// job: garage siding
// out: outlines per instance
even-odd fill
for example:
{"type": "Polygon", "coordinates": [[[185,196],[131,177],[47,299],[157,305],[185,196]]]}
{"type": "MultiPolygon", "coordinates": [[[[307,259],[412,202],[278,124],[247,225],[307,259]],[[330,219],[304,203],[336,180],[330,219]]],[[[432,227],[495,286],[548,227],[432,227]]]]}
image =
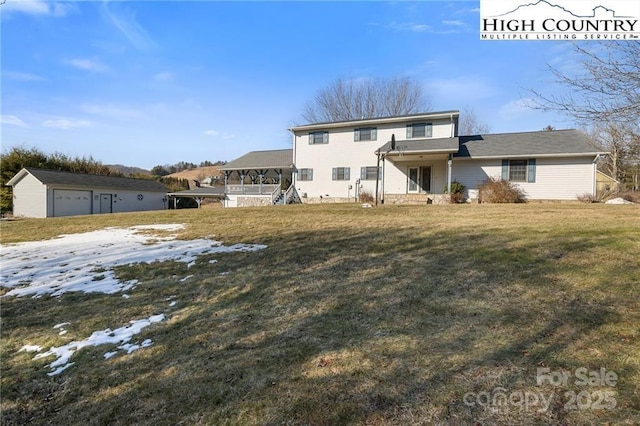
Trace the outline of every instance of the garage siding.
{"type": "Polygon", "coordinates": [[[30,174],[26,174],[16,185],[13,190],[13,214],[17,217],[24,217],[43,218],[47,217],[47,208],[46,197],[47,191],[46,186],[30,174]]]}

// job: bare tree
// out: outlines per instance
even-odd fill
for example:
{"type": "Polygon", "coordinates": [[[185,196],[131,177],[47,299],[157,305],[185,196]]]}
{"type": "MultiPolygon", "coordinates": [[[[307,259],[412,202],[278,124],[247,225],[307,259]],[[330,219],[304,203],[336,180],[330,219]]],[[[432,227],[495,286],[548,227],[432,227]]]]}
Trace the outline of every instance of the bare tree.
{"type": "Polygon", "coordinates": [[[639,164],[640,156],[640,133],[638,128],[630,124],[610,123],[602,123],[594,125],[589,133],[592,142],[606,150],[609,154],[599,166],[602,171],[608,174],[616,179],[624,182],[627,177],[629,171],[639,164]]]}
{"type": "Polygon", "coordinates": [[[474,111],[469,107],[465,107],[461,112],[459,120],[458,129],[458,135],[463,136],[478,135],[490,133],[491,129],[489,125],[485,123],[480,122],[474,111]]]}
{"type": "Polygon", "coordinates": [[[573,44],[573,52],[576,58],[577,72],[573,74],[563,71],[559,67],[548,66],[556,81],[570,91],[568,95],[546,94],[530,88],[536,99],[532,107],[548,111],[556,111],[566,114],[583,123],[606,122],[629,123],[639,123],[640,115],[640,43],[632,41],[619,41],[621,42],[593,43],[588,48],[579,43],[573,44]]]}
{"type": "Polygon", "coordinates": [[[306,104],[301,118],[307,123],[329,122],[403,115],[422,112],[428,110],[430,105],[426,98],[421,84],[414,80],[404,77],[395,77],[389,80],[377,79],[367,79],[353,80],[337,79],[316,94],[314,99],[306,104]]]}

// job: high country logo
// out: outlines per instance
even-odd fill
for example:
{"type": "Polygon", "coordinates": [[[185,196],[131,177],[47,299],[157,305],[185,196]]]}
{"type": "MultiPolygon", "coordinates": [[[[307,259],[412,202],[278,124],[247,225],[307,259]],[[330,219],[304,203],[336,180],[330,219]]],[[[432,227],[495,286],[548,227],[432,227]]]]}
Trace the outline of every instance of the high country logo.
{"type": "Polygon", "coordinates": [[[517,0],[481,0],[481,11],[480,34],[482,40],[511,39],[542,40],[574,39],[591,40],[638,40],[640,36],[640,0],[608,0],[607,6],[588,0],[556,0],[552,2],[545,0],[522,4],[517,0]]]}

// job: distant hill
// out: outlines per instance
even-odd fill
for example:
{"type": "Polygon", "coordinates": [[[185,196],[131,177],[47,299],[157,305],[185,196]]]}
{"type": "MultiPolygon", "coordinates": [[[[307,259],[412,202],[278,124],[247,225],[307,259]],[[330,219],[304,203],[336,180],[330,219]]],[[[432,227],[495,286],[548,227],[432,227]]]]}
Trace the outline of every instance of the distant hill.
{"type": "Polygon", "coordinates": [[[181,179],[187,179],[191,182],[192,181],[197,181],[202,182],[205,178],[210,177],[219,177],[218,181],[224,182],[222,173],[220,170],[220,166],[206,166],[182,171],[168,175],[166,176],[181,179]]]}
{"type": "Polygon", "coordinates": [[[124,175],[127,176],[134,174],[143,175],[151,175],[150,171],[142,168],[117,164],[115,165],[107,165],[107,167],[111,168],[124,175]]]}

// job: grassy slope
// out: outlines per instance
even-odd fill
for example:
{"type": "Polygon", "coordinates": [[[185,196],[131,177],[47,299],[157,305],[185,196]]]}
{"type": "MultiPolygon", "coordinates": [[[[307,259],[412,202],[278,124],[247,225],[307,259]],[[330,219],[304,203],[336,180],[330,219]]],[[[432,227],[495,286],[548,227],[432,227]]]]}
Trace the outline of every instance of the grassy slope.
{"type": "Polygon", "coordinates": [[[636,206],[534,205],[429,206],[367,209],[346,205],[162,212],[8,222],[2,223],[2,242],[49,238],[58,234],[146,223],[187,223],[183,239],[213,235],[227,242],[260,242],[270,246],[261,252],[204,256],[188,272],[194,279],[178,282],[188,274],[184,264],[138,265],[119,269],[122,279],[140,278],[141,282],[126,300],[117,295],[68,294],[58,299],[2,299],[2,423],[181,423],[277,424],[509,423],[571,424],[640,422],[640,289],[640,211],[636,206]],[[165,313],[170,319],[145,330],[136,339],[152,338],[154,346],[104,361],[109,345],[84,350],[74,356],[75,365],[57,377],[46,377],[47,360],[32,360],[33,354],[16,353],[23,344],[58,345],[108,327],[115,328],[156,313],[165,313]],[[579,367],[614,370],[620,379],[615,387],[577,387],[573,378],[567,387],[536,386],[536,367],[571,371],[579,367]],[[463,404],[466,392],[491,392],[499,386],[509,395],[528,392],[555,396],[547,412],[512,404],[493,411],[463,404]],[[612,390],[618,406],[613,410],[564,410],[569,392],[612,390]],[[58,336],[52,325],[70,321],[68,336],[58,336]],[[177,305],[169,308],[167,297],[176,295],[177,305]]]}

